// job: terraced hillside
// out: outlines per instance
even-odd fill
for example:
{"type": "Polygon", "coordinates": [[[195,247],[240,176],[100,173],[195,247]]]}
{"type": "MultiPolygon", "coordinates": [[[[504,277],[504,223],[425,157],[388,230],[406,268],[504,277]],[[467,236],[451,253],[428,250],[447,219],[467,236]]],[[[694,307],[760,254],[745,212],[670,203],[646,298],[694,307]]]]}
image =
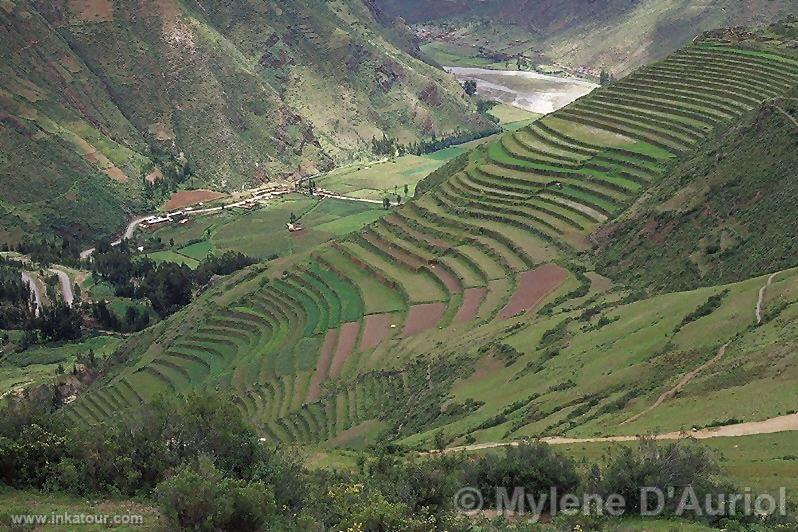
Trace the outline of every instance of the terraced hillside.
{"type": "MultiPolygon", "coordinates": [[[[731,324],[704,338],[683,364],[707,355],[726,334],[749,327],[751,318],[738,310],[752,302],[760,280],[734,287],[671,295],[667,301],[636,303],[624,289],[609,291],[613,283],[592,270],[589,251],[595,231],[624,212],[680,160],[766,102],[790,92],[798,83],[798,58],[776,42],[765,45],[753,39],[732,44],[709,35],[660,62],[651,65],[469,155],[465,167],[429,191],[351,237],[317,248],[312,254],[252,269],[210,291],[201,301],[149,333],[155,342],[134,339],[119,353],[115,370],[65,411],[73,420],[92,424],[130,409],[159,393],[180,394],[203,388],[227,390],[267,440],[287,442],[346,444],[366,440],[381,432],[415,445],[431,439],[430,427],[452,426],[451,440],[510,422],[490,416],[529,394],[525,407],[546,393],[561,392],[576,415],[561,405],[553,414],[532,409],[509,431],[480,433],[480,437],[509,437],[536,421],[535,431],[560,430],[568,423],[540,422],[555,415],[570,421],[589,412],[591,422],[614,410],[595,412],[623,396],[624,380],[635,375],[624,364],[669,354],[683,337],[667,342],[678,331],[699,338],[686,317],[714,293],[734,293],[731,324]],[[617,349],[635,349],[616,361],[605,376],[611,391],[602,395],[571,389],[593,354],[605,351],[618,342],[617,349]],[[560,351],[559,343],[586,329],[593,331],[594,348],[584,344],[575,365],[536,377],[560,351]],[[513,374],[505,381],[479,378],[497,374],[498,366],[513,374]]],[[[787,283],[785,297],[795,299],[787,283]]],[[[605,370],[590,366],[593,376],[605,370]]]]}
{"type": "Polygon", "coordinates": [[[130,212],[144,210],[143,178],[158,179],[175,159],[186,159],[199,186],[205,183],[227,191],[281,177],[308,175],[369,152],[371,139],[386,134],[405,142],[492,127],[449,75],[413,57],[395,30],[378,22],[368,4],[358,0],[340,1],[201,2],[194,0],[166,0],[155,2],[51,0],[13,0],[0,4],[0,45],[5,50],[0,68],[0,188],[0,243],[17,243],[28,233],[55,234],[84,242],[121,231],[130,212]]]}

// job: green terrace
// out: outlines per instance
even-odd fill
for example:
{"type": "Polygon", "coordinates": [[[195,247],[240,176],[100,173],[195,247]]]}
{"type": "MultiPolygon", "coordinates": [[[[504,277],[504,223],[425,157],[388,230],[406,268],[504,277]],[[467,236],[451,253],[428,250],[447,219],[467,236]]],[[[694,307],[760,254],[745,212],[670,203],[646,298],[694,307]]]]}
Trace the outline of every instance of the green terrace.
{"type": "MultiPolygon", "coordinates": [[[[714,132],[767,100],[784,94],[798,83],[798,60],[770,51],[700,42],[576,101],[565,108],[470,152],[464,168],[430,190],[348,237],[321,244],[309,254],[256,276],[235,300],[217,304],[210,295],[204,317],[191,322],[185,335],[155,343],[136,363],[65,409],[74,421],[95,423],[161,393],[186,393],[194,389],[215,388],[228,391],[266,439],[276,442],[339,442],[355,430],[377,430],[385,420],[385,406],[395,402],[411,406],[433,377],[417,353],[433,353],[441,344],[441,330],[459,338],[467,330],[487,327],[495,334],[552,301],[563,303],[572,292],[585,299],[584,274],[572,266],[591,245],[590,235],[629,206],[677,160],[686,155],[714,132]]],[[[506,433],[531,434],[535,431],[522,423],[484,432],[483,440],[506,433]]],[[[490,336],[468,337],[471,348],[490,336]]],[[[574,393],[564,389],[551,397],[574,393]]]]}

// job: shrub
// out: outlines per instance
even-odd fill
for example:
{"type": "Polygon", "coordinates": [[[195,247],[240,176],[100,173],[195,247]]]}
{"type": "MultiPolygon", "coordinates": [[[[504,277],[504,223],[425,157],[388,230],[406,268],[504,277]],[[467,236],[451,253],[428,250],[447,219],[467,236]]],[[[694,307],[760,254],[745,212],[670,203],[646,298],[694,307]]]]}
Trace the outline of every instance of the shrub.
{"type": "Polygon", "coordinates": [[[574,463],[568,458],[557,453],[546,443],[534,443],[505,448],[505,455],[487,455],[480,458],[466,473],[466,484],[480,489],[485,499],[486,504],[496,504],[496,487],[505,487],[511,495],[515,487],[523,487],[526,494],[535,496],[536,501],[541,495],[550,493],[551,488],[556,488],[559,493],[573,493],[579,484],[579,477],[574,463]]]}
{"type": "Polygon", "coordinates": [[[236,479],[225,478],[208,457],[201,456],[196,467],[186,466],[181,469],[172,477],[157,485],[156,491],[164,516],[171,525],[190,530],[222,530],[251,531],[260,530],[270,516],[277,513],[273,495],[264,483],[256,481],[248,482],[236,479]]]}

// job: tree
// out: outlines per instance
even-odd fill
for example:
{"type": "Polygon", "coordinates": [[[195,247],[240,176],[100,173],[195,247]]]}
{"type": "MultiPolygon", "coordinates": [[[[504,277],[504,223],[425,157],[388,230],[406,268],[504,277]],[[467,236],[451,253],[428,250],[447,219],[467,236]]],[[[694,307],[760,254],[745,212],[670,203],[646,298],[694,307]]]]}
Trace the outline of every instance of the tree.
{"type": "Polygon", "coordinates": [[[294,212],[291,212],[289,218],[290,223],[293,224],[297,221],[297,217],[294,212]]]}
{"type": "Polygon", "coordinates": [[[405,196],[409,196],[409,186],[410,185],[406,184],[404,186],[404,194],[405,196]]]}
{"type": "Polygon", "coordinates": [[[603,85],[607,85],[613,82],[614,81],[614,77],[612,73],[602,69],[601,73],[600,74],[599,84],[603,86],[603,85]]]}
{"type": "Polygon", "coordinates": [[[465,92],[468,96],[474,96],[477,92],[477,82],[474,80],[465,80],[462,85],[465,92]]]}
{"type": "Polygon", "coordinates": [[[155,310],[162,316],[172,314],[190,302],[192,298],[192,272],[187,266],[169,262],[161,264],[147,274],[144,279],[141,287],[143,292],[150,300],[155,310]]]}
{"type": "Polygon", "coordinates": [[[383,200],[383,208],[387,210],[390,206],[390,199],[387,197],[386,196],[383,200]]]}
{"type": "Polygon", "coordinates": [[[446,447],[446,441],[445,436],[442,430],[438,430],[438,431],[434,433],[434,442],[436,450],[443,451],[446,447]]]}

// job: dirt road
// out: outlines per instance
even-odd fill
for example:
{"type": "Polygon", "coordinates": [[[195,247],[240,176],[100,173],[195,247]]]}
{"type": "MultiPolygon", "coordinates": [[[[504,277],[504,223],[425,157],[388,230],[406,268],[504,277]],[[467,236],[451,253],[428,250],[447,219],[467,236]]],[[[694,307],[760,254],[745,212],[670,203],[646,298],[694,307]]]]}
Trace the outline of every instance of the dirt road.
{"type": "Polygon", "coordinates": [[[35,313],[38,317],[43,304],[42,302],[43,300],[40,288],[31,275],[27,272],[23,271],[21,275],[23,282],[27,283],[34,295],[36,308],[35,309],[35,313]]]}
{"type": "MultiPolygon", "coordinates": [[[[132,219],[127,226],[121,237],[110,244],[113,246],[119,245],[123,239],[128,239],[132,237],[136,229],[141,222],[150,217],[150,215],[144,215],[132,219]]],[[[80,254],[80,259],[85,259],[91,256],[96,249],[93,247],[82,251],[80,254]]]]}
{"type": "MultiPolygon", "coordinates": [[[[749,422],[687,432],[677,431],[651,436],[657,440],[676,440],[689,438],[700,439],[706,439],[722,437],[734,437],[792,431],[798,431],[798,414],[792,414],[755,422],[749,422]]],[[[615,436],[584,438],[548,437],[539,440],[552,445],[559,445],[589,443],[624,442],[629,442],[638,440],[640,436],[634,435],[626,435],[624,436],[615,436]]],[[[444,453],[463,451],[471,451],[520,445],[520,442],[495,442],[452,447],[445,449],[444,453]]],[[[438,451],[428,451],[433,454],[438,451]]]]}
{"type": "Polygon", "coordinates": [[[72,306],[74,301],[74,296],[72,284],[68,274],[64,271],[53,267],[48,270],[58,276],[61,287],[61,290],[64,301],[68,306],[72,306]]]}

